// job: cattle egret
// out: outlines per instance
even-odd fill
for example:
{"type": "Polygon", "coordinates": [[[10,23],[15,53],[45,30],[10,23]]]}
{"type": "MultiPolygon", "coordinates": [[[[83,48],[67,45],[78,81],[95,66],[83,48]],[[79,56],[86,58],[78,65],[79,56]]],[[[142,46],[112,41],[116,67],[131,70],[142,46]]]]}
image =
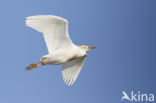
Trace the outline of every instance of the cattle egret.
{"type": "Polygon", "coordinates": [[[48,49],[49,54],[42,57],[39,62],[30,65],[25,69],[29,70],[33,70],[31,69],[46,65],[55,65],[62,64],[62,71],[63,79],[66,84],[70,86],[73,85],[73,84],[77,78],[80,72],[86,58],[86,51],[96,48],[97,47],[91,47],[84,45],[74,45],[70,39],[68,32],[68,21],[65,19],[61,17],[50,15],[38,15],[36,16],[31,16],[26,18],[26,25],[42,33],[43,33],[44,38],[48,49]]]}

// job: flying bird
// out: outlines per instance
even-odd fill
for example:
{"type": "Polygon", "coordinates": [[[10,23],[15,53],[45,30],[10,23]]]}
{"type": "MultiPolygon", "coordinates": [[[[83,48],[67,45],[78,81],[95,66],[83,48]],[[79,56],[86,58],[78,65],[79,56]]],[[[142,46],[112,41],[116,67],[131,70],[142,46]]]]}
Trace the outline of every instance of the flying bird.
{"type": "Polygon", "coordinates": [[[68,33],[68,21],[65,19],[64,18],[52,15],[36,15],[38,16],[34,16],[26,17],[26,26],[30,27],[42,33],[46,43],[48,50],[49,54],[41,57],[40,60],[40,61],[30,65],[25,69],[30,70],[31,70],[34,68],[35,68],[46,65],[55,65],[62,64],[62,72],[64,83],[70,86],[73,85],[73,84],[77,78],[82,68],[86,58],[86,51],[96,48],[97,47],[91,47],[84,45],[75,45],[71,40],[68,33]]]}

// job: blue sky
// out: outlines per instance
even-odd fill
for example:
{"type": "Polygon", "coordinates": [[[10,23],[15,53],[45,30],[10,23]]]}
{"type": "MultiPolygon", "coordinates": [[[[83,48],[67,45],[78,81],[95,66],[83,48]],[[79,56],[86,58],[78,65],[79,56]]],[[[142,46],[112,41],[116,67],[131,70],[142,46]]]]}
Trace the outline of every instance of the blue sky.
{"type": "Polygon", "coordinates": [[[156,58],[156,35],[155,37],[156,31],[156,11],[155,0],[76,0],[24,0],[26,1],[18,0],[0,0],[0,28],[1,26],[0,35],[0,48],[1,46],[0,61],[1,66],[0,71],[0,103],[74,103],[120,103],[123,89],[128,92],[132,90],[144,93],[156,93],[155,82],[156,74],[155,66],[156,58]],[[52,14],[66,18],[69,22],[69,33],[72,40],[75,44],[83,44],[97,47],[97,49],[88,52],[88,56],[85,64],[77,80],[73,86],[69,87],[63,83],[61,72],[61,66],[45,66],[32,71],[26,71],[25,67],[39,60],[42,55],[46,55],[48,52],[42,35],[34,30],[25,26],[25,17],[40,14],[52,14]]]}

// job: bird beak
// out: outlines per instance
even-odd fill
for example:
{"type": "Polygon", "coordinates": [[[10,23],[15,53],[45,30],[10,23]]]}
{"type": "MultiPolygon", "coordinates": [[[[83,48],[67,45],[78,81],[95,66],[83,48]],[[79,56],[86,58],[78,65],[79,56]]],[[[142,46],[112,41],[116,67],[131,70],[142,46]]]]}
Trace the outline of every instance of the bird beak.
{"type": "Polygon", "coordinates": [[[26,66],[26,70],[31,70],[38,67],[42,66],[42,64],[40,64],[41,62],[40,60],[39,62],[32,64],[27,67],[26,66]]]}
{"type": "Polygon", "coordinates": [[[95,49],[97,47],[88,47],[88,50],[95,49]]]}

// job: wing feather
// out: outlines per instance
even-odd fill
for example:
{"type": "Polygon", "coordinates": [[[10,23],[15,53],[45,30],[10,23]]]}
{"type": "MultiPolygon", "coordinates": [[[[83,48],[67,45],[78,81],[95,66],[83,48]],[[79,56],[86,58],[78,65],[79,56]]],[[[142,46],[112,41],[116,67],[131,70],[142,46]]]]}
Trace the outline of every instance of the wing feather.
{"type": "Polygon", "coordinates": [[[70,86],[71,85],[74,83],[78,76],[82,68],[86,58],[86,56],[82,57],[80,57],[65,63],[62,65],[62,71],[63,79],[66,84],[70,86]]]}
{"type": "Polygon", "coordinates": [[[49,52],[51,54],[54,50],[62,48],[65,48],[67,46],[72,46],[73,44],[71,40],[70,39],[68,32],[68,21],[65,19],[57,16],[49,15],[40,15],[36,16],[31,16],[26,18],[26,25],[38,31],[43,33],[44,38],[49,52]]]}

